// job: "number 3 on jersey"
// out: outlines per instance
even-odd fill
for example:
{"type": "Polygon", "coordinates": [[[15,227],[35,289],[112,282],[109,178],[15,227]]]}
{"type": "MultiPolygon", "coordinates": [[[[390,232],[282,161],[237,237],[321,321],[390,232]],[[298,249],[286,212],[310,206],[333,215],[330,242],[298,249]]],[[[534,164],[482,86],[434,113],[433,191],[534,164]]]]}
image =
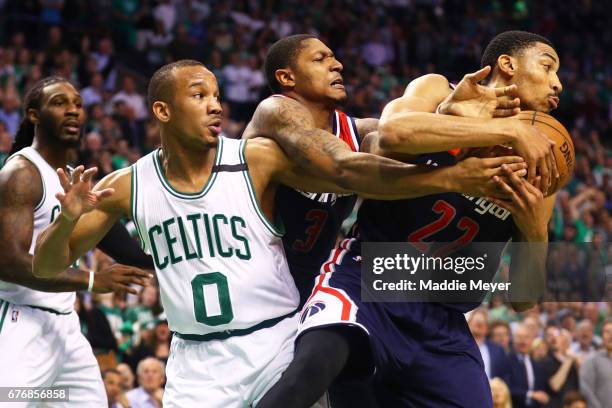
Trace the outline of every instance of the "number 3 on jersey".
{"type": "Polygon", "coordinates": [[[305,231],[306,235],[305,240],[296,239],[291,247],[296,251],[303,252],[309,252],[313,247],[316,242],[327,219],[328,215],[327,211],[319,209],[312,209],[306,213],[305,220],[313,222],[305,231]]]}
{"type": "Polygon", "coordinates": [[[193,294],[195,317],[198,322],[211,326],[216,326],[226,324],[232,321],[234,317],[230,297],[228,283],[226,276],[219,272],[213,272],[197,275],[191,282],[193,294]],[[211,314],[212,305],[210,298],[207,306],[205,291],[205,286],[216,286],[218,301],[218,307],[219,313],[211,314]]]}

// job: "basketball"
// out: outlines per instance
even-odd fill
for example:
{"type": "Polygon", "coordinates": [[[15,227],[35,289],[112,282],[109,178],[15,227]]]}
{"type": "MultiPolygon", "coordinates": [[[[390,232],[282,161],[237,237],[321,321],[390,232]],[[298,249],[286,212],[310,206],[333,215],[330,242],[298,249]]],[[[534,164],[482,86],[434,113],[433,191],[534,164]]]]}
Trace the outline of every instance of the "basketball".
{"type": "Polygon", "coordinates": [[[536,127],[546,135],[550,139],[556,143],[554,150],[555,161],[559,172],[559,178],[553,178],[548,193],[550,195],[561,189],[571,178],[574,170],[575,162],[575,156],[574,145],[570,135],[566,128],[560,122],[550,115],[542,112],[530,111],[523,111],[518,114],[518,120],[527,122],[536,127]]]}

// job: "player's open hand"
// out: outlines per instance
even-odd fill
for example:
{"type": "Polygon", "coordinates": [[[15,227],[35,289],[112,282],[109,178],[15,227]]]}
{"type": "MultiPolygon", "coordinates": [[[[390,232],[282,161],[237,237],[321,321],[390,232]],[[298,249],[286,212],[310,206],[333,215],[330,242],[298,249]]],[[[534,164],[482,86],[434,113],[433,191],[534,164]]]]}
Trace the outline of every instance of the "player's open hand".
{"type": "Polygon", "coordinates": [[[128,292],[136,295],[139,292],[131,285],[147,286],[150,282],[153,276],[152,274],[144,270],[134,267],[118,264],[114,264],[99,273],[96,273],[94,279],[93,292],[99,293],[118,292],[128,292]]]}
{"type": "Polygon", "coordinates": [[[555,142],[551,140],[543,133],[535,127],[520,121],[512,119],[516,132],[516,136],[512,145],[518,155],[524,158],[528,166],[528,170],[527,181],[537,187],[545,196],[552,183],[553,177],[559,177],[559,175],[554,154],[555,142]],[[536,183],[536,176],[541,176],[536,183]]]}
{"type": "Polygon", "coordinates": [[[78,166],[73,172],[71,178],[62,168],[56,170],[61,184],[65,193],[57,193],[56,197],[59,201],[61,205],[61,214],[70,221],[74,221],[84,214],[91,211],[97,207],[102,200],[112,195],[115,191],[111,188],[96,191],[92,191],[92,177],[98,172],[96,167],[84,170],[84,166],[78,166]]]}
{"type": "Polygon", "coordinates": [[[504,174],[502,166],[509,169],[519,178],[524,177],[527,173],[525,160],[518,156],[506,156],[502,157],[485,158],[469,157],[460,161],[456,165],[448,168],[453,174],[448,176],[457,183],[457,191],[473,196],[481,197],[486,196],[494,196],[500,198],[507,199],[511,198],[510,194],[506,191],[499,189],[497,184],[493,178],[504,174]]]}
{"type": "Polygon", "coordinates": [[[466,74],[451,94],[446,97],[439,107],[439,113],[456,116],[485,118],[506,117],[515,115],[520,112],[520,99],[516,97],[517,86],[513,85],[501,87],[489,87],[478,84],[479,82],[487,77],[491,69],[489,65],[471,74],[466,74]]]}
{"type": "MultiPolygon", "coordinates": [[[[487,199],[508,210],[512,213],[513,220],[515,224],[528,241],[538,242],[543,241],[547,234],[548,219],[546,213],[544,204],[544,195],[540,190],[523,178],[519,177],[516,173],[511,170],[509,166],[503,165],[504,177],[494,176],[493,180],[503,192],[510,196],[510,199],[500,199],[493,197],[487,197],[487,199]]],[[[540,175],[536,179],[536,183],[540,182],[540,175]]]]}

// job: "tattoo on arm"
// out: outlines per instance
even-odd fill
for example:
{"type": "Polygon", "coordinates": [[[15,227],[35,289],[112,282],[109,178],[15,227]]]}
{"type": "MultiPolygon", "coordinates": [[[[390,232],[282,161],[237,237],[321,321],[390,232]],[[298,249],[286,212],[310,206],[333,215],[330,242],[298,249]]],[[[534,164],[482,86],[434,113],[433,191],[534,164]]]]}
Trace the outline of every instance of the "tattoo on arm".
{"type": "Polygon", "coordinates": [[[23,159],[14,158],[0,173],[0,253],[12,255],[0,257],[0,279],[34,289],[50,292],[60,292],[86,289],[88,280],[88,272],[74,269],[68,270],[52,279],[42,279],[32,276],[32,257],[29,253],[32,239],[34,224],[34,208],[42,197],[42,185],[32,180],[42,180],[35,166],[23,159]]]}

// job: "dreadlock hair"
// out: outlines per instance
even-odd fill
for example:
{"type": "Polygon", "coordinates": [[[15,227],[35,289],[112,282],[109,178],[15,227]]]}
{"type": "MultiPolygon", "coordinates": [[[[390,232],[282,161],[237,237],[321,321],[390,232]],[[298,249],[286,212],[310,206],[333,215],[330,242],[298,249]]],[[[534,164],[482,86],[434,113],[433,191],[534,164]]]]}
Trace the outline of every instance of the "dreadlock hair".
{"type": "Polygon", "coordinates": [[[294,61],[302,46],[302,42],[308,39],[318,37],[308,34],[297,34],[280,39],[271,46],[266,56],[264,63],[264,68],[268,85],[273,93],[281,93],[282,89],[276,78],[275,73],[277,70],[293,66],[294,61]]]}
{"type": "Polygon", "coordinates": [[[491,77],[500,55],[506,54],[511,56],[515,56],[523,50],[532,46],[536,43],[542,43],[554,48],[552,42],[548,39],[540,35],[524,31],[507,31],[499,34],[493,38],[484,50],[481,60],[481,67],[491,66],[491,70],[485,82],[488,82],[491,77]]]}
{"type": "Polygon", "coordinates": [[[44,88],[50,85],[63,82],[71,83],[66,78],[55,76],[50,76],[42,79],[35,83],[33,87],[26,93],[23,106],[24,114],[14,139],[9,156],[26,147],[32,144],[35,132],[34,124],[28,119],[28,109],[40,109],[44,88]]]}

